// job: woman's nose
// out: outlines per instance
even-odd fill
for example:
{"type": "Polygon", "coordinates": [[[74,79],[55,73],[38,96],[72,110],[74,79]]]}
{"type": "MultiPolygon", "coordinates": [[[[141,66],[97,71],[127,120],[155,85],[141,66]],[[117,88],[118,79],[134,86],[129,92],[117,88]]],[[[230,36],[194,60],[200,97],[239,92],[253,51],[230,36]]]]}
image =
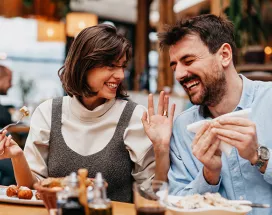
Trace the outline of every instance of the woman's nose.
{"type": "Polygon", "coordinates": [[[117,68],[114,74],[114,77],[120,80],[123,80],[124,78],[124,68],[122,67],[118,68],[117,68]]]}

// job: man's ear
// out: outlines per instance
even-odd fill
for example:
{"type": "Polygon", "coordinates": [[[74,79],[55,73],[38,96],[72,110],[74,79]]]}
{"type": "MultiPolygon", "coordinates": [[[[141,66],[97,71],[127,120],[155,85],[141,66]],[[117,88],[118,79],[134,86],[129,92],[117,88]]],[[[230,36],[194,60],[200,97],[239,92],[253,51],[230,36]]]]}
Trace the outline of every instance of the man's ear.
{"type": "Polygon", "coordinates": [[[219,54],[221,59],[221,63],[223,67],[228,67],[232,62],[232,50],[231,46],[227,43],[224,43],[220,48],[218,51],[219,51],[219,54]]]}

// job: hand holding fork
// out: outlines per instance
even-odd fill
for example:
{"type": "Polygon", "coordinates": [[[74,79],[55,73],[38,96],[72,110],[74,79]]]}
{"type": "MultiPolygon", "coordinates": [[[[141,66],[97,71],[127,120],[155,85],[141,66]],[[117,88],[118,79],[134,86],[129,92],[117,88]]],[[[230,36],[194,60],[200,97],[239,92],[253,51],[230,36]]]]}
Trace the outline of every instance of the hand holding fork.
{"type": "MultiPolygon", "coordinates": [[[[29,112],[26,106],[23,106],[20,110],[20,111],[22,114],[20,118],[17,122],[6,125],[3,129],[0,130],[0,135],[6,130],[10,127],[19,124],[24,117],[29,115],[29,112]]],[[[4,154],[5,152],[4,147],[1,153],[0,151],[0,156],[4,154]]],[[[11,139],[11,136],[7,137],[10,139],[11,139]]]]}

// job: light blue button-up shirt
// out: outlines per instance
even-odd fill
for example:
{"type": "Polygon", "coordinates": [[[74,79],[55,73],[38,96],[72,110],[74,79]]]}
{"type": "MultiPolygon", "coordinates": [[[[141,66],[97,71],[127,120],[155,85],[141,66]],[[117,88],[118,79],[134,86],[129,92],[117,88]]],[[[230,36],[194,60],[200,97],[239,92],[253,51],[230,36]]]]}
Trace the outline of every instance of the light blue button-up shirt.
{"type": "MultiPolygon", "coordinates": [[[[249,200],[255,203],[264,203],[272,205],[272,115],[272,82],[268,82],[252,81],[241,75],[243,82],[243,89],[240,101],[235,111],[248,108],[252,108],[250,119],[256,124],[257,134],[259,144],[263,145],[269,148],[271,157],[264,175],[259,171],[257,167],[251,165],[249,161],[244,159],[239,156],[238,152],[234,147],[229,157],[222,153],[222,167],[220,179],[218,185],[209,185],[203,176],[203,164],[192,154],[191,145],[194,138],[195,134],[187,130],[186,126],[194,122],[205,119],[203,112],[203,107],[199,106],[194,106],[180,114],[176,119],[173,128],[173,133],[170,146],[171,150],[170,155],[171,163],[168,175],[170,190],[170,194],[175,195],[188,195],[197,193],[202,194],[206,192],[218,192],[224,197],[234,200],[241,200],[239,199],[249,200]]],[[[252,214],[260,214],[264,215],[272,214],[272,209],[253,209],[252,214]]]]}

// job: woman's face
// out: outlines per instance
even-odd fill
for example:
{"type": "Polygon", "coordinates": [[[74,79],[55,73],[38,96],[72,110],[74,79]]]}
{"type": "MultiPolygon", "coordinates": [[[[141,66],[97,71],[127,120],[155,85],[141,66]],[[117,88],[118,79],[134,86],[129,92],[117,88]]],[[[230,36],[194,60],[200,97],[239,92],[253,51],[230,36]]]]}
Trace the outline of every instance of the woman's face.
{"type": "Polygon", "coordinates": [[[124,78],[124,71],[127,62],[126,55],[125,55],[117,62],[113,62],[111,66],[107,66],[100,68],[95,68],[88,71],[87,78],[87,82],[90,87],[91,87],[92,91],[97,93],[98,94],[94,97],[97,99],[102,99],[106,100],[111,99],[116,97],[116,92],[119,85],[123,80],[124,78]]]}

